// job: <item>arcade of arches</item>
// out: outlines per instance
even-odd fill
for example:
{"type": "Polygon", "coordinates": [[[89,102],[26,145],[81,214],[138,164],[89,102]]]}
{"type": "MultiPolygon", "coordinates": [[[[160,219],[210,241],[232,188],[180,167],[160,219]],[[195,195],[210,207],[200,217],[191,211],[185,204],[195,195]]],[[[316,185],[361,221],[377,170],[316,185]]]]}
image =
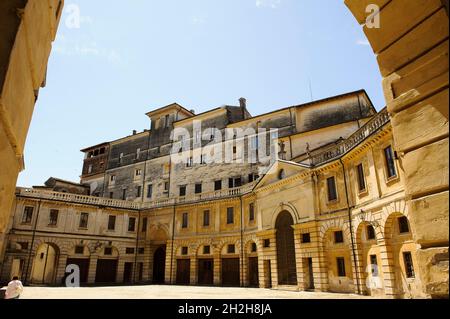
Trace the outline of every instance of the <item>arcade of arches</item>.
{"type": "MultiPolygon", "coordinates": [[[[391,202],[365,207],[349,221],[345,212],[337,211],[332,217],[320,214],[312,221],[291,211],[293,232],[291,237],[287,215],[281,215],[272,228],[260,229],[253,237],[254,245],[242,245],[247,235],[228,236],[226,243],[210,239],[209,244],[201,244],[211,250],[199,251],[198,258],[187,258],[184,253],[193,251],[199,244],[182,237],[166,240],[166,262],[162,268],[163,248],[156,247],[155,252],[159,266],[152,267],[152,245],[142,257],[142,276],[150,280],[150,269],[156,269],[159,280],[163,271],[166,283],[174,282],[177,277],[184,282],[198,283],[198,265],[206,270],[212,269],[213,285],[224,281],[246,285],[250,281],[248,271],[257,265],[260,287],[266,287],[292,283],[296,277],[298,289],[311,289],[356,292],[370,291],[373,295],[448,297],[448,14],[448,0],[344,0],[345,3],[363,28],[376,56],[383,79],[383,86],[388,109],[391,119],[394,144],[402,174],[403,198],[395,198],[396,194],[391,194],[391,202]],[[365,24],[367,4],[376,3],[380,8],[380,28],[371,28],[365,24]],[[276,235],[279,229],[289,229],[289,235],[276,235]],[[391,203],[400,203],[401,209],[391,210],[391,203]],[[295,256],[296,275],[293,271],[292,256],[295,256]],[[295,252],[291,251],[293,235],[295,252]],[[177,269],[186,274],[177,276],[177,269]],[[365,272],[370,261],[370,273],[365,272]]],[[[12,9],[16,1],[2,1],[0,18],[11,26],[1,31],[0,62],[0,158],[3,164],[0,168],[0,243],[4,244],[18,172],[23,168],[24,145],[37,93],[44,82],[46,65],[50,51],[50,42],[54,39],[63,2],[55,0],[27,0],[23,15],[16,15],[12,9]],[[30,10],[37,10],[44,14],[32,14],[30,10]],[[42,26],[31,29],[27,25],[42,26]],[[14,43],[6,39],[16,39],[14,43]]],[[[42,237],[43,245],[32,248],[33,256],[21,258],[7,252],[2,268],[2,276],[25,271],[31,280],[42,283],[56,282],[63,277],[63,269],[69,255],[69,248],[47,243],[42,237]]],[[[138,267],[116,262],[125,252],[125,246],[112,251],[112,257],[103,258],[91,247],[89,261],[83,261],[86,257],[74,261],[89,266],[86,272],[89,281],[95,279],[96,268],[99,272],[106,267],[120,273],[137,271],[138,267]]],[[[268,201],[258,196],[259,214],[269,213],[261,210],[268,201]]],[[[201,279],[205,284],[211,282],[211,274],[201,279]]],[[[114,275],[106,274],[99,281],[112,279],[114,275]]],[[[312,192],[308,194],[318,202],[319,198],[312,192]]],[[[2,244],[1,252],[7,251],[7,246],[2,244]]]]}

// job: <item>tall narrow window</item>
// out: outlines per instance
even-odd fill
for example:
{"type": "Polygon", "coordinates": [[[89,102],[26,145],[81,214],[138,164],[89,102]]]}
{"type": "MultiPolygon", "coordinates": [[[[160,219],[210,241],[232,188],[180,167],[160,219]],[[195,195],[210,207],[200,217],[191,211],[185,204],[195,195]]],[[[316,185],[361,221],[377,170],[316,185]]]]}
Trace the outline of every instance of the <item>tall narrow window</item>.
{"type": "Polygon", "coordinates": [[[88,169],[88,174],[91,174],[93,170],[93,165],[91,164],[89,164],[88,169]]]}
{"type": "Polygon", "coordinates": [[[346,275],[345,263],[345,259],[342,257],[337,257],[337,266],[338,276],[341,277],[345,277],[346,275]]]}
{"type": "Polygon", "coordinates": [[[410,231],[409,227],[409,223],[407,217],[403,216],[398,218],[399,232],[402,233],[409,233],[410,231]]]}
{"type": "Polygon", "coordinates": [[[337,194],[335,177],[333,176],[334,177],[329,177],[327,180],[328,199],[329,202],[337,200],[337,194]]]}
{"type": "Polygon", "coordinates": [[[378,267],[377,256],[375,255],[370,255],[370,260],[371,270],[372,276],[377,277],[378,275],[378,267]]]}
{"type": "Polygon", "coordinates": [[[214,186],[215,191],[221,190],[222,188],[222,180],[216,180],[214,186]]]}
{"type": "Polygon", "coordinates": [[[210,226],[210,212],[209,210],[205,210],[203,213],[203,226],[207,227],[210,226]]]}
{"type": "Polygon", "coordinates": [[[255,214],[254,203],[250,203],[249,206],[249,221],[251,222],[255,220],[255,214]]]}
{"type": "Polygon", "coordinates": [[[232,207],[228,207],[227,210],[227,224],[233,224],[234,222],[234,208],[232,207]]]}
{"type": "Polygon", "coordinates": [[[154,185],[151,184],[147,185],[147,198],[150,199],[152,198],[152,194],[153,186],[154,185]]]}
{"type": "Polygon", "coordinates": [[[49,226],[56,226],[58,221],[59,210],[53,209],[50,210],[49,219],[49,226]]]}
{"type": "Polygon", "coordinates": [[[182,228],[187,228],[188,226],[188,213],[183,213],[182,216],[182,228]]]}
{"type": "Polygon", "coordinates": [[[199,194],[202,193],[202,185],[201,183],[197,183],[196,185],[195,183],[195,194],[199,194]]]}
{"type": "Polygon", "coordinates": [[[116,218],[116,216],[112,215],[110,215],[108,219],[108,230],[115,230],[116,218]]]}
{"type": "Polygon", "coordinates": [[[88,213],[81,213],[80,217],[79,228],[87,228],[88,226],[88,220],[89,216],[88,213]]]}
{"type": "Polygon", "coordinates": [[[122,192],[122,200],[126,200],[126,189],[123,189],[122,192]]]}
{"type": "Polygon", "coordinates": [[[137,177],[142,175],[142,169],[136,169],[135,172],[135,176],[137,177]]]}
{"type": "Polygon", "coordinates": [[[193,157],[189,157],[186,162],[186,167],[192,167],[193,165],[193,157]]]}
{"type": "Polygon", "coordinates": [[[136,197],[141,197],[142,191],[142,186],[137,186],[137,193],[136,197]]]}
{"type": "Polygon", "coordinates": [[[129,232],[133,232],[135,231],[136,219],[135,217],[130,217],[129,219],[128,230],[129,232]]]}
{"type": "Polygon", "coordinates": [[[372,240],[376,239],[376,236],[374,227],[372,225],[368,225],[366,229],[367,233],[367,238],[368,240],[372,240]]]}
{"type": "Polygon", "coordinates": [[[395,162],[392,148],[393,147],[389,146],[388,147],[384,149],[384,152],[386,164],[387,174],[388,178],[396,177],[397,175],[395,164],[395,162]]]}
{"type": "Polygon", "coordinates": [[[228,245],[227,249],[227,253],[232,254],[236,253],[235,252],[235,245],[233,244],[229,244],[231,245],[228,245]]]}
{"type": "Polygon", "coordinates": [[[30,224],[31,223],[34,209],[34,207],[28,206],[26,208],[25,206],[24,212],[22,218],[22,223],[26,224],[30,224]]]}
{"type": "Polygon", "coordinates": [[[168,192],[169,190],[169,183],[170,182],[166,181],[164,183],[164,192],[168,192]]]}
{"type": "Polygon", "coordinates": [[[363,164],[362,163],[357,166],[358,182],[358,187],[360,192],[362,192],[366,190],[366,186],[364,172],[363,164]]]}
{"type": "Polygon", "coordinates": [[[186,196],[186,185],[182,185],[181,187],[180,185],[179,192],[179,196],[182,197],[186,196]]]}
{"type": "Polygon", "coordinates": [[[411,252],[403,252],[403,256],[405,269],[407,279],[408,278],[414,278],[415,276],[414,268],[413,263],[412,256],[411,252]]]}
{"type": "Polygon", "coordinates": [[[110,192],[109,194],[109,198],[112,199],[114,198],[114,192],[110,192]]]}
{"type": "Polygon", "coordinates": [[[147,225],[148,221],[147,217],[144,217],[142,220],[142,226],[141,230],[142,232],[146,232],[147,228],[147,225]]]}

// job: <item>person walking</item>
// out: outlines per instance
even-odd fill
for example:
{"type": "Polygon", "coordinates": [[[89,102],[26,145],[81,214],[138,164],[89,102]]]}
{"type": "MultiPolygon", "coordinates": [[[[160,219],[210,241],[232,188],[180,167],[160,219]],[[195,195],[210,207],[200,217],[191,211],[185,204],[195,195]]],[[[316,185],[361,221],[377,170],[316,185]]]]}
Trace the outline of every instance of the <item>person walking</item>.
{"type": "Polygon", "coordinates": [[[21,294],[23,290],[23,286],[22,283],[17,276],[14,276],[8,285],[5,294],[5,299],[19,299],[20,295],[21,294]]]}

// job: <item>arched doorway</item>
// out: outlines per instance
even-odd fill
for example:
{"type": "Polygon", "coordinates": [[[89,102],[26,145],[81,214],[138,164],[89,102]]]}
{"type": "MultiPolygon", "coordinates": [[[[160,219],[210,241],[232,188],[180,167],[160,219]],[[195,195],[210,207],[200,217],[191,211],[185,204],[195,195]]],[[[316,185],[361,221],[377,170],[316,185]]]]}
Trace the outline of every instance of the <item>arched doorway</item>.
{"type": "Polygon", "coordinates": [[[31,279],[32,283],[37,284],[54,284],[56,279],[57,266],[59,257],[59,249],[56,245],[48,243],[43,243],[38,247],[33,264],[32,274],[31,279]]]}
{"type": "Polygon", "coordinates": [[[156,284],[163,284],[165,281],[165,270],[166,250],[166,246],[164,245],[157,248],[154,254],[153,263],[153,283],[156,284]]]}
{"type": "Polygon", "coordinates": [[[286,211],[279,213],[276,222],[276,236],[277,258],[278,280],[278,285],[297,285],[296,262],[295,251],[294,232],[292,226],[294,224],[293,219],[290,213],[286,211]]]}

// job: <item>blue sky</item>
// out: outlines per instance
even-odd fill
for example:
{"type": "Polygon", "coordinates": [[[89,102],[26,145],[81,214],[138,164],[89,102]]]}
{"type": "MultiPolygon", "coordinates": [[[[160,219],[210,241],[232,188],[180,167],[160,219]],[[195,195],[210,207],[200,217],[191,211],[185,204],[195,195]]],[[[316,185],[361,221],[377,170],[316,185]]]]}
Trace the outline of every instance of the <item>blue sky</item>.
{"type": "Polygon", "coordinates": [[[310,101],[309,80],[312,86],[313,100],[365,88],[378,110],[384,106],[380,76],[374,55],[359,25],[341,0],[127,0],[66,0],[66,6],[48,66],[47,87],[41,90],[30,128],[25,150],[26,170],[19,175],[19,186],[41,185],[50,175],[78,182],[81,171],[83,155],[79,150],[85,147],[129,135],[133,129],[140,131],[150,126],[145,112],[175,102],[200,112],[226,104],[237,105],[240,96],[247,98],[249,111],[254,115],[310,101]],[[74,7],[80,10],[80,24],[78,29],[73,25],[74,7]]]}

